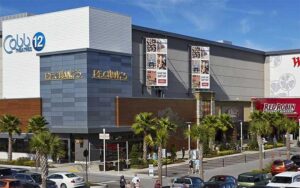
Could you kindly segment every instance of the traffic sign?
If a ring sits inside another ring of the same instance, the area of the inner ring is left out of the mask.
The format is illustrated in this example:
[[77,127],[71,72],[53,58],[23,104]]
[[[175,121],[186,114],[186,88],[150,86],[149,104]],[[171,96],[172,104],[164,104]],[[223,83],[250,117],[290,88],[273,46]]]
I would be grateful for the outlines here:
[[99,139],[103,139],[108,140],[110,139],[110,135],[109,134],[99,133]]

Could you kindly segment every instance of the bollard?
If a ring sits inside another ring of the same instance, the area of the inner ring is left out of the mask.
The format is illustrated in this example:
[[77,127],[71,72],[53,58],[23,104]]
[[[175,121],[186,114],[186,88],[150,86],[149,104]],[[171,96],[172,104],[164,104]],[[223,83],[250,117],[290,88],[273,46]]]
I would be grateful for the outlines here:
[[225,167],[225,158],[223,158],[223,167]]
[[244,155],[244,160],[246,164],[247,162],[247,157],[248,156]]

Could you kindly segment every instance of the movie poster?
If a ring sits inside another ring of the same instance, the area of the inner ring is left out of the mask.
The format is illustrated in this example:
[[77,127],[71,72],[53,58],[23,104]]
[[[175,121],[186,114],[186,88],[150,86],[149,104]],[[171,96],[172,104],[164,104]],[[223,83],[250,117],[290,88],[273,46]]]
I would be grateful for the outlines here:
[[209,47],[197,46],[192,46],[191,49],[191,63],[192,89],[210,89],[210,51]]
[[168,72],[167,65],[167,39],[150,38],[146,38],[146,86],[167,86],[168,84],[168,79],[167,70]]

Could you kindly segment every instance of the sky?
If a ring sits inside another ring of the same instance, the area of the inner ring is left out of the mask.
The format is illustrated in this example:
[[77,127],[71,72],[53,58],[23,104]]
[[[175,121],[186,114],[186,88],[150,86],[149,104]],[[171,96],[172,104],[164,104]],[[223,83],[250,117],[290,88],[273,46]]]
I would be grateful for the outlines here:
[[300,0],[0,0],[0,16],[9,15],[24,12],[38,14],[79,7],[85,6],[89,6],[127,15],[132,17],[132,24],[182,34],[214,41],[225,40],[231,41],[234,45],[266,51],[271,51],[293,49],[300,49]]

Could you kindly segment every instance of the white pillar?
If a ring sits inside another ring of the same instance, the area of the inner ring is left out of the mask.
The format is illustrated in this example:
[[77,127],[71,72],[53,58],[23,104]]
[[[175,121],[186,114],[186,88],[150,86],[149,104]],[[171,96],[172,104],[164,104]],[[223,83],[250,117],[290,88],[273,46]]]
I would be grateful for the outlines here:
[[[103,169],[105,173],[106,169],[105,166],[106,168],[105,162],[106,164],[106,159],[105,158],[106,154],[105,143],[105,138],[104,136],[103,143],[103,156],[104,168]],[[103,128],[103,133],[105,136],[105,128]]]
[[241,149],[241,153],[243,151],[242,146],[243,148],[243,130],[242,126],[243,128],[243,123],[241,120],[240,125],[240,137]]

